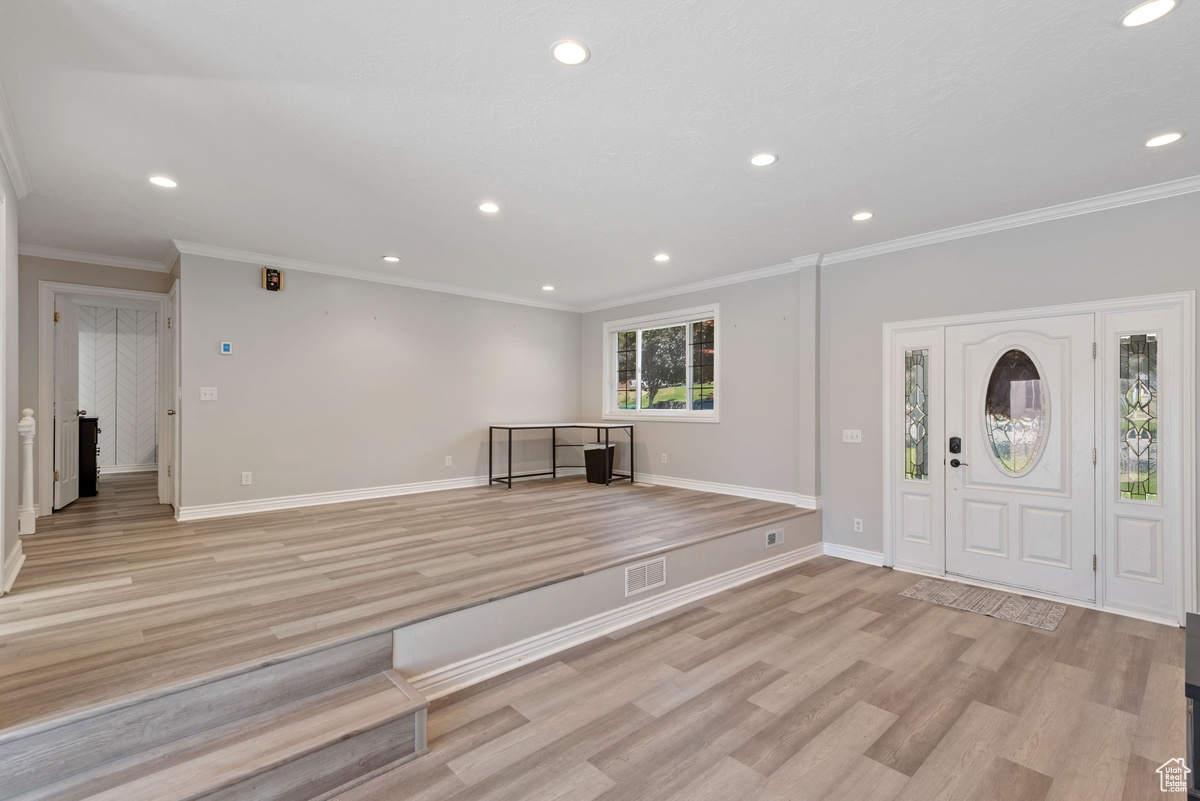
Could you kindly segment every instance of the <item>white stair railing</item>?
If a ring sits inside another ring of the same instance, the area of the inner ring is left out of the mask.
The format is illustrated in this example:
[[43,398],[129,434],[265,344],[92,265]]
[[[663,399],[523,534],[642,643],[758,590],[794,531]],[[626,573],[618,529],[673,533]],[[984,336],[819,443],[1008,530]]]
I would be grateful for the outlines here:
[[19,535],[26,535],[36,533],[36,508],[34,504],[34,482],[33,451],[36,426],[32,409],[22,409],[22,416],[17,428],[20,437],[22,466],[21,479],[21,491],[19,513]]

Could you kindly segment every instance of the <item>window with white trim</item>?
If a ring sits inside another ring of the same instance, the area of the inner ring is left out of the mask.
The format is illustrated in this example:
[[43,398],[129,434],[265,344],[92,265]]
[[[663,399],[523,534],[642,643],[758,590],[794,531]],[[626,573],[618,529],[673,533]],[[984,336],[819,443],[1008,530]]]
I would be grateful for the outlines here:
[[604,326],[605,348],[604,415],[605,419],[671,419],[715,422],[717,417],[718,351],[718,308],[715,304],[657,315],[606,322]]

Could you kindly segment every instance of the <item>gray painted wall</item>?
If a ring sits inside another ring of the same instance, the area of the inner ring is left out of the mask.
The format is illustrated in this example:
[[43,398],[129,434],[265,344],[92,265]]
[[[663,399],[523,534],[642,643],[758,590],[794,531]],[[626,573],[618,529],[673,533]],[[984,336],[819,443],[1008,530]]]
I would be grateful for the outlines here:
[[[1191,194],[912,249],[821,268],[822,361],[821,402],[825,541],[874,551],[882,551],[882,324],[889,322],[1200,289],[1200,194]],[[842,444],[842,429],[862,429],[863,444]],[[852,518],[864,519],[864,533],[853,533]]]
[[[259,265],[184,255],[181,267],[182,414],[183,507],[487,475],[487,425],[495,423],[576,419],[580,410],[580,315],[296,271],[285,271],[285,290],[277,293],[261,290]],[[538,434],[525,450],[516,449],[516,470],[538,467],[549,444]],[[199,387],[217,386],[219,401],[200,403]],[[233,355],[219,355],[219,342],[232,341]],[[242,471],[254,473],[251,487],[239,483]],[[443,467],[446,455],[453,456],[453,467]]]
[[[38,311],[39,282],[45,281],[140,291],[166,293],[170,287],[170,279],[166,273],[63,261],[22,255],[19,259],[19,408],[32,408],[37,411],[40,376],[38,360],[39,342]],[[52,422],[38,419],[37,437],[52,436]],[[39,489],[40,482],[35,481],[35,501],[43,515],[49,511],[42,507]],[[35,475],[39,474],[40,466],[37,447],[35,447]]]
[[19,336],[18,325],[18,200],[6,167],[0,161],[0,193],[3,197],[3,241],[0,245],[0,274],[3,336],[1,337],[0,364],[4,384],[0,399],[3,415],[3,430],[0,434],[0,572],[6,565],[6,558],[19,545],[19,437],[16,431],[21,409],[17,393]]
[[[603,325],[607,321],[640,316],[713,303],[720,303],[718,339],[720,370],[717,392],[720,422],[656,421],[636,423],[636,470],[640,473],[812,495],[818,494],[816,418],[816,339],[817,303],[815,267],[800,271],[692,293],[591,312],[583,316],[583,418],[600,419],[603,407]],[[668,454],[668,464],[661,464],[661,453]]]

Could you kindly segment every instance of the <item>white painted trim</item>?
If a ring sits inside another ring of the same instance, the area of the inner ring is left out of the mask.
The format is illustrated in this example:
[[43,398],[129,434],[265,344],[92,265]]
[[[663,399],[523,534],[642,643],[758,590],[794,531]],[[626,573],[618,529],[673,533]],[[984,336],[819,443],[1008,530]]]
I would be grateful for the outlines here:
[[1200,175],[1019,213],[847,250],[822,255],[821,266],[828,266],[913,248],[1054,220],[1142,203],[1200,191]]
[[805,268],[819,266],[822,259],[821,253],[794,258],[785,263],[732,274],[692,283],[622,297],[594,304],[585,305],[580,310],[586,313],[695,292],[751,281],[798,271]]
[[315,273],[442,293],[470,297],[485,300],[563,311],[580,312],[579,307],[552,303],[540,300],[399,276],[290,258],[220,247],[173,240],[173,245],[180,254],[200,256],[303,272]]
[[145,472],[158,472],[158,464],[140,464],[138,465],[109,465],[99,466],[98,470],[101,475],[134,473]]
[[65,261],[148,271],[167,273],[170,268],[158,262],[121,257],[27,244],[21,244],[18,251],[21,255]]
[[[454,489],[488,486],[488,477],[480,475],[461,478],[316,493],[177,508],[175,519],[180,522],[257,513],[390,497]],[[582,475],[586,472],[583,468],[559,467],[558,476]],[[514,473],[514,479],[524,477],[525,473]],[[529,474],[541,476],[540,471]]]
[[880,567],[884,566],[884,557],[883,553],[827,542],[823,542],[823,551],[825,555]]
[[426,492],[484,486],[488,484],[487,476],[473,476],[465,478],[326,492],[195,506],[180,507],[176,516],[179,522],[289,509],[398,496]]
[[822,507],[821,496],[807,496],[790,492],[703,481],[648,473],[640,470],[637,474],[637,483],[664,486],[682,489],[748,498],[792,505],[804,509],[817,510]]
[[24,197],[32,191],[32,184],[27,163],[13,117],[5,96],[2,85],[0,85],[0,159],[6,167],[18,200]]
[[19,538],[18,542],[5,558],[3,571],[2,582],[0,582],[0,595],[6,594],[10,591],[25,560],[25,555]]
[[[39,281],[38,298],[38,394],[37,417],[44,431],[53,431],[54,325],[54,300],[56,295],[76,295],[155,302],[157,306],[159,343],[163,341],[166,317],[169,310],[167,294],[45,281]],[[38,475],[34,478],[38,489],[37,501],[39,516],[52,514],[53,508],[53,436],[40,436],[36,444],[38,455]],[[160,382],[158,424],[160,432],[166,421],[166,394],[162,391]],[[158,375],[163,375],[165,354],[163,348],[158,348]],[[165,466],[160,465],[160,470],[165,470]]]
[[777,572],[821,555],[821,543],[816,543],[654,596],[521,641],[429,672],[408,680],[410,684],[426,698],[433,700],[498,675],[530,661],[545,657],[722,591]]

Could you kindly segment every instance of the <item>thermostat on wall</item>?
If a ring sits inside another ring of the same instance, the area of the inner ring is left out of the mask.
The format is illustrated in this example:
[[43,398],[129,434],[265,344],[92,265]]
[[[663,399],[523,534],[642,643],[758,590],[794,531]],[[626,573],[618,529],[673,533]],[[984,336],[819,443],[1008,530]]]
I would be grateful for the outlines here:
[[232,352],[232,343],[227,341],[220,342],[220,353],[223,355],[230,355]]

